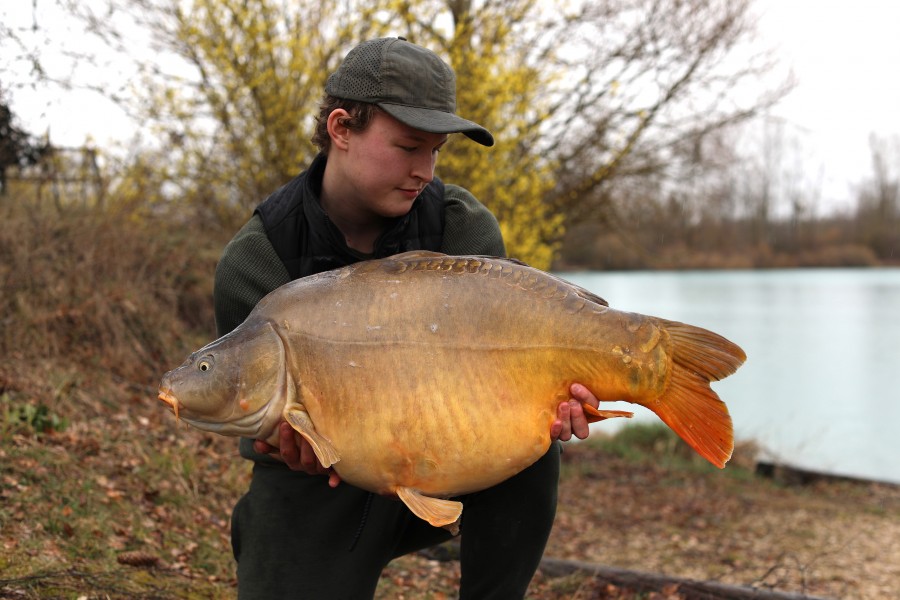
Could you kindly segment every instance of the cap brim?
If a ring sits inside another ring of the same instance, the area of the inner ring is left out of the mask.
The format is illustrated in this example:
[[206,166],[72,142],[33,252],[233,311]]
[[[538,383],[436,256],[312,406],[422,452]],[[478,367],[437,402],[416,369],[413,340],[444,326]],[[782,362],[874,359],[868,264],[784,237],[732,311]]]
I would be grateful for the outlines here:
[[389,103],[378,103],[379,107],[390,115],[410,127],[431,133],[462,133],[474,141],[488,147],[494,145],[494,139],[491,133],[483,127],[473,122],[462,118],[452,113],[436,110]]

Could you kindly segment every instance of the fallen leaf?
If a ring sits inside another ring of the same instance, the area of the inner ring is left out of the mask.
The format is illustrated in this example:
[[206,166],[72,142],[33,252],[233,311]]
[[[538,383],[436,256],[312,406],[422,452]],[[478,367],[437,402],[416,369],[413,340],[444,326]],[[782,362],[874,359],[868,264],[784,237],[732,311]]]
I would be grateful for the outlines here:
[[137,567],[155,567],[159,565],[160,561],[158,556],[148,553],[140,551],[133,551],[129,552],[123,552],[117,556],[117,562],[125,565]]

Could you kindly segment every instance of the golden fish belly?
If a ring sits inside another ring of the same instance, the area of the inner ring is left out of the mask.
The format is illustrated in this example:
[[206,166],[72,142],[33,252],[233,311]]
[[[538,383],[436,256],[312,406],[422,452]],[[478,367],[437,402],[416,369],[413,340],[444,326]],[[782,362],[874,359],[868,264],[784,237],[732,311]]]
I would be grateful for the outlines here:
[[618,377],[611,369],[605,369],[597,351],[539,347],[513,349],[454,344],[442,347],[396,344],[388,348],[378,345],[348,344],[344,352],[332,352],[333,361],[318,361],[316,367],[303,375],[302,400],[319,432],[331,441],[342,457],[335,470],[348,482],[380,493],[390,493],[399,486],[413,488],[434,496],[456,495],[489,487],[521,471],[542,456],[550,445],[549,431],[559,403],[568,399],[568,387],[573,383]]

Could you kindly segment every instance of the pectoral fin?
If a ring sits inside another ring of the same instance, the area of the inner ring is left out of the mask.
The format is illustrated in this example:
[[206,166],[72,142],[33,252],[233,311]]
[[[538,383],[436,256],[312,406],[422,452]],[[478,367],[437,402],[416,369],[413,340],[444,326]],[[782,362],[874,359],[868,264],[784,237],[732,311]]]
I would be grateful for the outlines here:
[[310,443],[320,463],[327,468],[340,461],[340,456],[329,440],[317,432],[312,421],[303,406],[295,403],[287,406],[284,412],[284,416],[287,422],[302,436]]
[[588,404],[582,404],[583,409],[588,422],[593,423],[612,418],[622,417],[629,418],[633,417],[633,413],[628,411],[608,410],[600,410]]
[[462,511],[462,502],[446,500],[425,496],[413,489],[406,487],[399,487],[395,490],[398,496],[415,515],[434,526],[445,527],[455,535],[459,532],[458,524]]

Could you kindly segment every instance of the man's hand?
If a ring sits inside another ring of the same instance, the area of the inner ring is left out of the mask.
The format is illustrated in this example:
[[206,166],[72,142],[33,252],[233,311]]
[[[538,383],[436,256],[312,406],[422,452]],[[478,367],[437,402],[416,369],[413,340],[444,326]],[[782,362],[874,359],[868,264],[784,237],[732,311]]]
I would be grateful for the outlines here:
[[550,435],[552,440],[569,441],[573,435],[582,440],[589,436],[589,424],[586,418],[581,403],[587,403],[597,409],[599,402],[595,397],[585,386],[576,383],[570,386],[571,400],[559,404],[557,412],[557,418],[551,425]]
[[334,489],[340,482],[340,476],[331,468],[326,468],[321,465],[308,441],[298,434],[294,430],[288,423],[283,421],[279,425],[279,444],[277,448],[261,440],[254,440],[254,450],[259,453],[271,455],[283,461],[291,470],[304,472],[310,475],[328,475],[328,485]]

